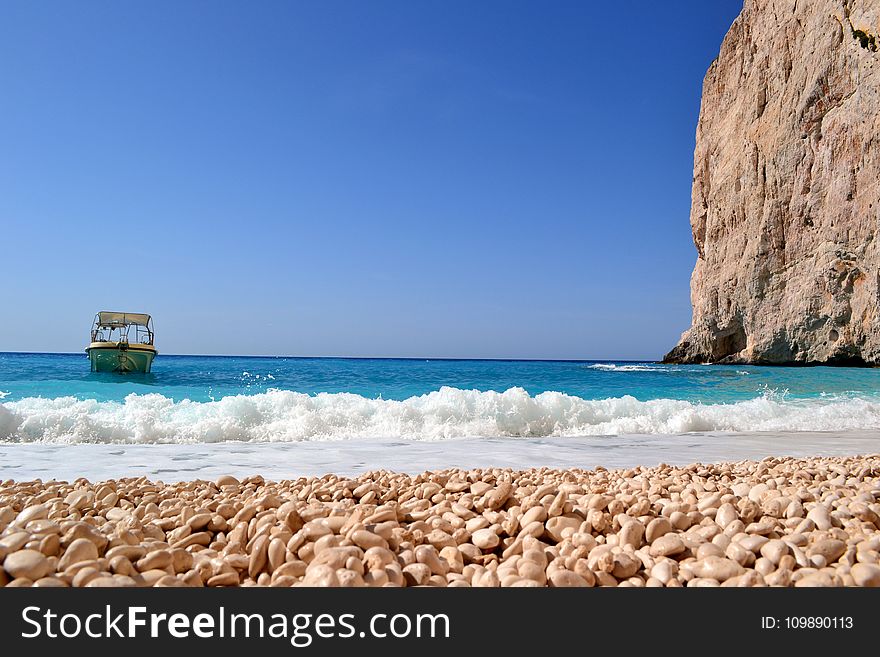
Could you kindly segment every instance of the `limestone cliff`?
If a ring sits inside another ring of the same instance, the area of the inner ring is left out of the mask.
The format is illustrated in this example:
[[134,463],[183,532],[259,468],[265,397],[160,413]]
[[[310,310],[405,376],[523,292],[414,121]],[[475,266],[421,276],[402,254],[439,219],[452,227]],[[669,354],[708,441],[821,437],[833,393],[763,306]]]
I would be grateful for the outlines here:
[[880,0],[745,0],[744,8],[731,27],[705,77],[696,141],[690,222],[698,257],[691,281],[693,324],[666,358],[666,362],[880,363],[880,251],[876,240],[880,215]]

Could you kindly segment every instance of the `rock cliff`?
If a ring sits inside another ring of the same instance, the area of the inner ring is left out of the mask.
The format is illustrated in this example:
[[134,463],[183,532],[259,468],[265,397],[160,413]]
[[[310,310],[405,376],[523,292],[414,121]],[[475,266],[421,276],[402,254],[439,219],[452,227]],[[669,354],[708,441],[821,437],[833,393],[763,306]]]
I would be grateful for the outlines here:
[[880,0],[745,0],[743,10],[731,27],[705,77],[696,140],[690,221],[698,256],[691,280],[693,324],[664,360],[668,362],[707,362],[877,364],[880,360],[880,252],[876,239],[880,218]]

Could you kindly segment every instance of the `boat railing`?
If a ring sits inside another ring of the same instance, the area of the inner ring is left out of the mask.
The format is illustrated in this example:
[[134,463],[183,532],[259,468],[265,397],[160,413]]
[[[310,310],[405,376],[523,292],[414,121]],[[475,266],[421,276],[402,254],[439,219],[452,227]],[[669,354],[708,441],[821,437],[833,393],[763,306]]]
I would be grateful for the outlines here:
[[131,330],[134,327],[133,344],[153,345],[154,339],[154,333],[152,327],[152,322],[150,318],[147,325],[125,322],[100,323],[100,313],[96,318],[91,334],[91,342],[114,342],[128,344]]

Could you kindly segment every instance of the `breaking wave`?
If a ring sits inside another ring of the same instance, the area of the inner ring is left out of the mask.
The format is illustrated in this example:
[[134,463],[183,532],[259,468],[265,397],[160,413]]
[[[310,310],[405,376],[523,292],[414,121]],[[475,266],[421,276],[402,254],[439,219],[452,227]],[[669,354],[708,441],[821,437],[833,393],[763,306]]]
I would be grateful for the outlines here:
[[599,400],[588,400],[558,392],[545,392],[532,396],[520,387],[503,392],[468,390],[444,387],[437,391],[400,401],[367,398],[351,393],[324,393],[312,395],[274,389],[260,394],[230,396],[211,402],[177,401],[160,394],[128,395],[123,402],[83,400],[74,397],[36,398],[0,403],[0,440],[18,442],[97,443],[209,443],[227,441],[286,442],[364,438],[395,438],[419,440],[438,440],[471,437],[529,437],[640,434],[673,434],[703,431],[842,431],[880,428],[880,400],[847,397],[791,400],[772,391],[747,401],[719,404],[704,404],[668,399],[641,401],[629,396]]
[[630,364],[622,365],[607,363],[597,363],[587,366],[587,368],[596,370],[616,372],[659,372],[668,371],[672,368],[668,368],[661,366],[637,364]]

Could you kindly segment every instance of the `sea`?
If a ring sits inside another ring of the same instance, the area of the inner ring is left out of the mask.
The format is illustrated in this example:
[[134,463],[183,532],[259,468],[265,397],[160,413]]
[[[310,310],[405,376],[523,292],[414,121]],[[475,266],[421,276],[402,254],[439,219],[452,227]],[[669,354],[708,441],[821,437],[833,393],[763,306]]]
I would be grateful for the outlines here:
[[159,355],[150,374],[91,373],[85,354],[0,353],[0,479],[148,476],[171,481],[212,477],[222,473],[287,478],[331,472],[348,475],[371,469],[419,471],[447,467],[618,467],[785,456],[880,453],[880,369],[862,368],[670,365],[651,362],[250,357]]

